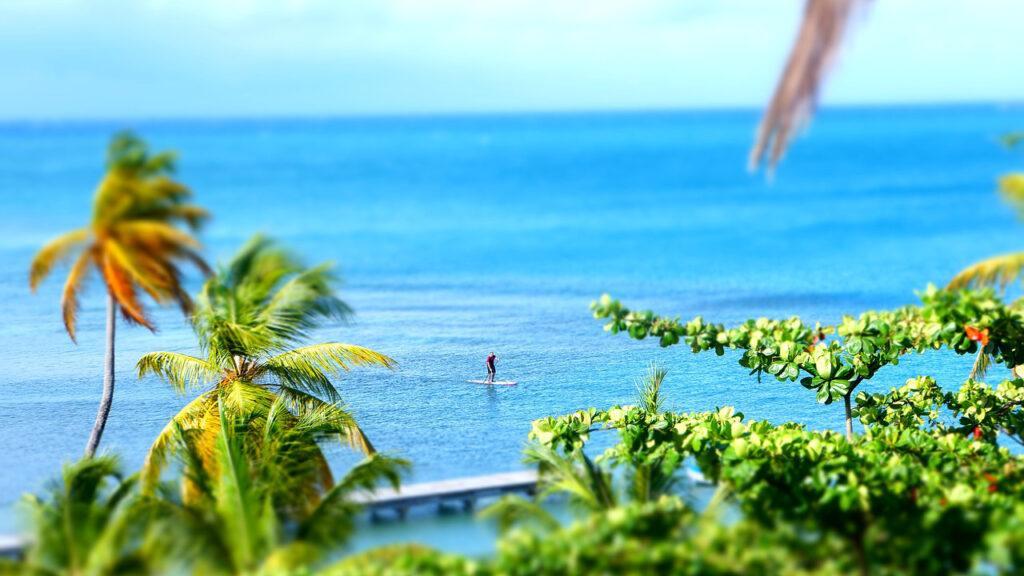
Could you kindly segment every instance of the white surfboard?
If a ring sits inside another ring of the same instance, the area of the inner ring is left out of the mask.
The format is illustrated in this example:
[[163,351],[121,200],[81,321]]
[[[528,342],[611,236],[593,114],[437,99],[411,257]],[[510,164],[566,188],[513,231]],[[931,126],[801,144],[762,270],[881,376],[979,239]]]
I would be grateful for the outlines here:
[[517,385],[517,381],[497,381],[489,382],[485,380],[467,380],[468,383],[480,384],[485,385],[491,385],[512,386]]

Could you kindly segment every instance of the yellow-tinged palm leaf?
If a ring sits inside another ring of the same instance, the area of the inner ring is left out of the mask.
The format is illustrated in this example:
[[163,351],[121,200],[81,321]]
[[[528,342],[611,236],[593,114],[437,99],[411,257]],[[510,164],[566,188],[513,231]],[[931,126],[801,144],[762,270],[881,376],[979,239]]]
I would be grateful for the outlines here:
[[154,374],[171,384],[181,394],[214,381],[221,375],[217,367],[202,359],[189,355],[173,352],[154,352],[143,355],[139,360],[136,367],[140,379],[148,374]]
[[76,342],[76,321],[78,306],[78,295],[84,284],[92,259],[92,254],[88,252],[82,252],[72,267],[66,280],[62,295],[61,306],[63,319],[66,330],[73,342]]
[[274,393],[261,386],[239,380],[233,380],[218,386],[219,396],[223,409],[229,410],[232,415],[247,416],[254,413],[261,414],[266,414],[275,400]]
[[978,351],[976,358],[969,375],[969,378],[973,380],[979,380],[985,377],[992,361],[991,357],[986,352],[984,348]]
[[185,247],[195,249],[199,247],[198,241],[191,235],[165,222],[157,220],[141,219],[126,222],[120,225],[118,231],[126,236],[177,247]]
[[167,210],[166,216],[173,218],[184,220],[193,230],[197,230],[203,223],[210,218],[210,213],[206,210],[196,205],[190,204],[181,204],[170,207]]
[[142,470],[143,486],[148,490],[152,490],[159,482],[160,476],[166,464],[170,450],[177,435],[183,430],[191,430],[199,427],[206,417],[211,407],[211,403],[215,406],[217,397],[208,391],[194,399],[178,412],[162,430],[148,451]]
[[1011,173],[1000,178],[999,183],[999,190],[1005,200],[1009,202],[1019,209],[1024,209],[1024,173]]
[[146,251],[133,250],[131,256],[141,274],[152,287],[157,290],[165,297],[174,295],[176,291],[180,289],[180,283],[179,272],[158,254],[154,255]]
[[959,273],[952,279],[947,287],[949,289],[957,289],[969,287],[989,287],[993,286],[1003,289],[1018,278],[1024,270],[1024,253],[1014,253],[1002,255],[987,259],[970,266]]
[[31,290],[35,291],[40,283],[51,271],[57,264],[68,258],[75,249],[81,247],[89,237],[89,230],[83,228],[66,233],[48,242],[35,256],[30,267],[29,281]]
[[302,568],[309,566],[311,560],[319,557],[323,553],[319,548],[303,541],[295,541],[273,549],[260,566],[259,574],[278,574],[303,573]]
[[133,282],[129,274],[119,266],[115,257],[107,250],[104,254],[101,271],[108,289],[119,305],[125,318],[154,330],[153,326],[145,316],[138,301]]
[[396,367],[396,362],[387,356],[362,346],[342,343],[322,343],[294,349],[271,357],[262,364],[261,369],[287,383],[326,396],[331,400],[337,399],[337,393],[328,377],[358,366],[380,366],[391,369]]
[[302,390],[282,385],[280,392],[291,408],[303,417],[303,423],[308,426],[313,422],[317,421],[322,430],[336,434],[339,440],[353,449],[367,455],[376,453],[374,446],[356,421],[353,415],[345,409],[343,405],[337,402],[327,402]]
[[124,219],[137,199],[136,186],[130,176],[119,171],[110,171],[103,178],[97,188],[93,206],[93,219],[92,223],[95,228],[107,227],[112,224]]
[[[104,245],[104,249],[108,257],[113,259],[119,268],[127,273],[131,282],[140,286],[158,303],[163,302],[167,289],[158,285],[159,280],[153,275],[142,269],[132,256],[122,248],[119,242],[108,240]],[[141,313],[141,304],[138,309]]]
[[192,195],[191,190],[186,186],[165,176],[159,176],[149,180],[144,188],[144,193],[153,200],[165,200],[173,202],[178,202]]

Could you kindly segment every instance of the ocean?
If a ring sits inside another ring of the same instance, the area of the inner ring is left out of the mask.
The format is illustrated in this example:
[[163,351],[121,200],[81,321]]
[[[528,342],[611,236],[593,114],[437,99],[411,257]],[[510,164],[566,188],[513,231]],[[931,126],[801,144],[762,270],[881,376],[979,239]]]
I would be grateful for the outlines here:
[[[808,321],[834,322],[844,314],[911,303],[929,282],[943,284],[960,268],[986,256],[1024,248],[1024,227],[993,191],[999,174],[1024,167],[1024,156],[999,147],[998,135],[1024,127],[1024,106],[826,108],[795,144],[773,178],[746,171],[745,160],[759,114],[754,110],[318,119],[7,123],[0,128],[0,533],[18,527],[17,501],[25,491],[36,491],[83,450],[101,392],[104,298],[97,280],[84,295],[77,346],[63,332],[58,305],[62,270],[32,296],[27,287],[27,268],[34,251],[51,236],[86,223],[109,136],[118,129],[133,128],[156,148],[180,152],[180,177],[216,216],[201,235],[210,261],[223,260],[254,232],[268,233],[313,262],[336,261],[345,281],[340,294],[357,312],[352,322],[321,328],[315,338],[367,345],[398,360],[397,371],[357,370],[339,380],[341,393],[378,449],[413,461],[412,482],[515,470],[533,418],[631,401],[635,380],[653,360],[670,370],[664,390],[672,410],[704,410],[731,404],[751,418],[841,428],[841,406],[821,406],[798,383],[756,382],[730,353],[723,358],[608,335],[588,311],[589,302],[607,291],[634,308],[652,308],[664,314],[734,323],[750,317],[803,315]],[[128,472],[139,467],[151,440],[186,400],[158,380],[133,375],[137,357],[154,349],[195,352],[195,338],[178,311],[155,312],[159,332],[119,326],[116,395],[102,449],[120,455]],[[935,352],[886,369],[866,389],[883,390],[919,373],[934,374],[944,386],[959,387],[972,360]],[[464,382],[485,375],[484,356],[497,352],[499,378],[520,381],[517,387],[485,387]],[[331,446],[331,458],[339,473],[354,460],[344,449]]]

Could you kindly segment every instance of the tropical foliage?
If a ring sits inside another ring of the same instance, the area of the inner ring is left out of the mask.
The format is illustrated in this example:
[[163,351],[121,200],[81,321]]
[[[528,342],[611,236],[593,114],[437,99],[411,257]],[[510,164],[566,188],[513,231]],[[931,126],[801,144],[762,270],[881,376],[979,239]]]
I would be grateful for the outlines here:
[[121,134],[114,137],[108,149],[107,172],[96,191],[92,220],[88,226],[67,233],[49,242],[36,255],[30,267],[29,282],[33,292],[59,263],[72,261],[63,289],[61,304],[63,320],[68,335],[75,341],[79,296],[90,273],[98,270],[107,290],[107,345],[103,398],[85,454],[91,456],[98,447],[110,409],[114,386],[114,340],[116,311],[120,310],[125,320],[155,330],[138,295],[143,291],[158,303],[177,303],[188,313],[192,302],[182,285],[181,262],[191,262],[205,272],[206,266],[197,252],[198,243],[192,235],[177,226],[182,223],[194,231],[207,216],[205,210],[187,202],[192,193],[186,186],[172,179],[175,156],[169,152],[150,154],[145,142],[130,134]]
[[635,339],[657,338],[663,348],[684,341],[694,353],[713,351],[720,356],[728,349],[741,350],[739,364],[759,378],[766,374],[780,381],[798,381],[806,388],[815,392],[818,401],[826,405],[839,400],[844,401],[847,436],[853,436],[853,401],[857,387],[887,366],[894,365],[906,354],[946,348],[960,354],[984,352],[998,362],[1012,368],[1024,364],[1024,311],[1015,304],[1005,304],[992,290],[972,291],[941,291],[929,286],[921,295],[921,304],[881,312],[869,311],[856,317],[845,316],[837,326],[808,325],[796,317],[784,320],[755,319],[733,328],[707,322],[699,316],[685,323],[647,311],[633,312],[607,295],[592,304],[594,317],[608,320],[605,329],[611,333],[626,332]]
[[[1024,460],[1001,444],[1000,437],[1020,440],[1022,379],[1007,380],[995,388],[969,379],[959,390],[944,392],[931,377],[918,377],[884,394],[858,393],[854,412],[865,431],[851,438],[831,431],[811,430],[800,424],[749,421],[731,408],[689,414],[651,410],[649,404],[585,410],[533,422],[530,453],[542,451],[549,456],[538,463],[543,487],[566,494],[584,513],[566,527],[524,502],[511,507],[508,499],[495,508],[500,519],[516,527],[500,538],[494,557],[473,561],[420,549],[391,549],[358,555],[334,566],[334,573],[406,574],[411,573],[503,574],[626,573],[735,574],[764,573],[809,574],[921,574],[1018,573],[1024,568],[1024,543],[1019,534],[1024,503]],[[594,486],[614,486],[616,478],[634,478],[637,470],[654,469],[671,478],[692,465],[716,487],[713,501],[699,512],[690,506],[680,483],[652,498],[609,500],[592,497]],[[582,456],[596,434],[616,434],[618,441],[594,457]]]
[[341,400],[331,378],[356,366],[394,367],[393,359],[362,346],[333,342],[299,346],[326,319],[344,319],[350,310],[335,294],[336,280],[327,264],[307,269],[296,257],[264,237],[255,237],[205,283],[196,301],[193,323],[204,358],[175,352],[146,353],[138,362],[139,377],[155,373],[182,394],[199,392],[167,425],[150,448],[142,476],[147,487],[155,486],[172,452],[195,455],[187,461],[186,499],[199,498],[199,477],[219,475],[220,464],[213,457],[224,416],[245,422],[255,443],[267,438],[296,445],[290,449],[299,459],[292,465],[308,468],[307,473],[290,477],[295,483],[281,487],[301,502],[314,502],[334,482],[318,442],[331,439],[340,440],[368,455],[375,450]]
[[121,480],[120,467],[116,458],[104,456],[86,459],[65,467],[61,476],[49,486],[45,497],[27,496],[25,500],[34,536],[24,563],[24,571],[29,574],[70,575],[145,574],[157,572],[159,568],[156,542],[147,528],[151,519],[148,508],[142,505],[135,491],[136,478]]
[[[198,453],[196,443],[184,442],[178,453],[183,462],[191,490],[189,499],[182,500],[165,493],[162,508],[161,533],[170,536],[174,556],[185,559],[195,574],[265,574],[286,573],[313,565],[327,554],[344,544],[352,534],[354,519],[360,507],[353,497],[374,488],[384,479],[397,489],[401,474],[407,466],[406,462],[379,455],[371,456],[350,469],[340,481],[330,486],[322,496],[305,492],[309,477],[321,475],[321,467],[303,436],[305,426],[316,427],[315,418],[304,414],[297,423],[283,426],[277,416],[285,412],[282,401],[265,420],[258,412],[239,417],[229,416],[228,410],[221,410],[212,457],[216,465],[214,474],[210,474],[210,467],[202,464],[207,455]],[[262,436],[252,434],[253,420],[261,420]]]
[[[517,496],[507,496],[485,511],[483,515],[496,518],[503,530],[525,521],[550,529],[558,528],[558,521],[539,503],[553,496],[564,496],[577,508],[590,513],[613,509],[630,502],[650,502],[675,493],[680,484],[678,459],[675,454],[644,455],[629,450],[634,443],[647,441],[635,434],[640,429],[634,425],[621,429],[620,446],[624,447],[621,460],[606,456],[602,459],[611,463],[611,468],[595,461],[583,450],[583,442],[566,443],[552,442],[553,437],[546,431],[545,424],[553,419],[536,421],[530,436],[531,444],[525,449],[525,461],[538,467],[538,502],[531,502]],[[656,365],[651,365],[646,375],[636,383],[638,405],[634,410],[643,423],[661,418],[661,388],[668,371]],[[583,435],[589,434],[595,411],[587,411],[571,424]],[[626,469],[624,474],[616,475],[616,467]]]
[[[111,457],[88,458],[66,468],[61,481],[54,484],[47,498],[27,498],[34,538],[21,570],[31,574],[66,574],[73,575],[186,573],[207,574],[283,574],[309,570],[328,553],[343,545],[351,535],[355,517],[361,509],[357,497],[385,480],[395,488],[408,463],[381,455],[370,456],[352,468],[320,498],[302,500],[303,494],[288,493],[291,487],[303,484],[305,475],[318,472],[316,465],[303,461],[309,450],[300,442],[290,441],[294,430],[268,430],[263,438],[253,439],[247,419],[232,420],[224,411],[211,457],[217,462],[217,476],[205,476],[206,468],[185,466],[197,474],[188,477],[195,494],[191,502],[182,501],[169,484],[150,494],[141,493],[135,477],[118,483],[118,463]],[[191,443],[178,453],[183,460],[200,458]]]
[[617,407],[607,411],[586,411],[536,422],[533,436],[552,446],[583,446],[595,427],[641,434],[642,442],[625,441],[607,450],[601,458],[612,463],[670,455],[678,462],[693,461],[706,478],[725,488],[744,518],[766,530],[797,529],[808,546],[842,547],[830,555],[865,573],[963,573],[989,554],[989,536],[1000,529],[1000,521],[1022,496],[1020,489],[1024,469],[1018,458],[992,441],[956,431],[930,430],[903,426],[896,420],[872,424],[852,441],[830,431],[812,431],[796,424],[773,425],[765,421],[749,422],[729,408],[710,413],[664,414],[654,422],[633,407]]

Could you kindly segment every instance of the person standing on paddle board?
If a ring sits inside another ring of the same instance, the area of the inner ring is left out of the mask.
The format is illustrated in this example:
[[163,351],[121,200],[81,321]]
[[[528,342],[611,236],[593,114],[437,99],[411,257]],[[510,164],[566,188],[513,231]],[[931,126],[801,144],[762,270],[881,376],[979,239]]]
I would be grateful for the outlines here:
[[494,380],[496,373],[496,364],[497,358],[494,352],[491,352],[486,358],[485,363],[487,367],[487,372],[488,374],[486,382],[491,384]]

